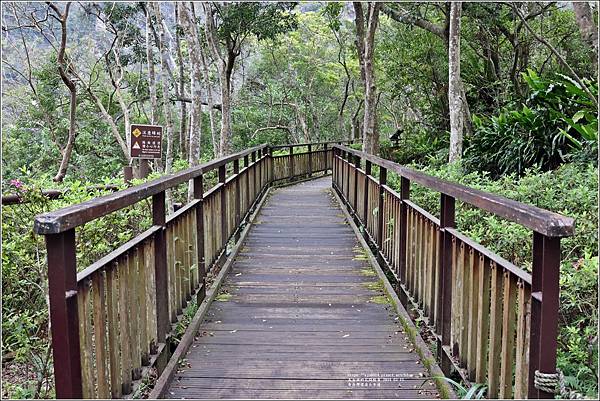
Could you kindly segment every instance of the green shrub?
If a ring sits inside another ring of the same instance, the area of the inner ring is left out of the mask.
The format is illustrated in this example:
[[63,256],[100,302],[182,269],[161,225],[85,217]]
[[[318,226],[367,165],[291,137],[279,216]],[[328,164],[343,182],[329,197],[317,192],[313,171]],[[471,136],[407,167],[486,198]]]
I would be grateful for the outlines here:
[[[552,79],[541,79],[532,69],[522,75],[530,88],[530,95],[524,104],[510,105],[501,110],[497,116],[487,117],[473,116],[474,134],[467,139],[464,162],[467,169],[473,171],[489,171],[495,176],[512,173],[523,174],[527,168],[538,167],[544,171],[556,168],[562,163],[570,161],[591,161],[597,159],[598,118],[596,106],[578,84],[568,77],[558,74]],[[597,84],[586,80],[585,84],[596,97],[598,92]]]

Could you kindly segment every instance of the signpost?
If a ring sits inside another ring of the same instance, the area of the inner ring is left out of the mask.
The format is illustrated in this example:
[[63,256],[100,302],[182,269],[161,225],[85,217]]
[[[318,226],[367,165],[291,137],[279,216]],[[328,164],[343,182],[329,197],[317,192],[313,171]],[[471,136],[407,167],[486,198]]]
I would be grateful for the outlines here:
[[[148,159],[160,159],[162,156],[162,134],[163,130],[162,126],[137,124],[131,124],[130,129],[130,156],[133,158],[139,159],[139,167],[138,174],[139,178],[145,178],[149,172]],[[125,172],[126,179],[132,174]]]

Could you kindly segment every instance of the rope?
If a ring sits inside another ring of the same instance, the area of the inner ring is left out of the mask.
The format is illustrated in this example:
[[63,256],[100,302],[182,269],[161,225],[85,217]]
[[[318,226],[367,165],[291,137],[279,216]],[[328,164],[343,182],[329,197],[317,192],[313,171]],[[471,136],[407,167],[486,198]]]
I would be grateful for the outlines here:
[[534,384],[535,388],[541,391],[553,394],[559,394],[564,399],[585,399],[586,397],[575,391],[566,389],[566,386],[564,376],[561,370],[557,369],[556,373],[543,373],[537,370],[535,371]]

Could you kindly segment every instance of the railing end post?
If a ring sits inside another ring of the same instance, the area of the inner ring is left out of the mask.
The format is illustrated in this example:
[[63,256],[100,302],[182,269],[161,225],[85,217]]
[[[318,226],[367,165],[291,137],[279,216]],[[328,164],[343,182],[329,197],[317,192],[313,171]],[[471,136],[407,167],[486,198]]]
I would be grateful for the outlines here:
[[554,398],[555,394],[539,390],[535,386],[535,371],[538,370],[542,373],[556,373],[559,306],[560,278],[560,237],[549,237],[534,231],[533,236],[533,253],[531,294],[541,293],[542,297],[531,297],[531,318],[529,359],[528,398]]
[[62,233],[45,235],[47,251],[49,296],[53,355],[54,361],[61,361],[61,369],[55,369],[56,398],[83,398],[80,351],[76,268],[75,229],[70,229]]

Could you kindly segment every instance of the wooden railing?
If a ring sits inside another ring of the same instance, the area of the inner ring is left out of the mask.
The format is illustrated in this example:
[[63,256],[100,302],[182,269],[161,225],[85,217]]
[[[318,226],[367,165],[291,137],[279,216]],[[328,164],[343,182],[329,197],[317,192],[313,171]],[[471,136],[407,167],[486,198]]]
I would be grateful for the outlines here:
[[[554,398],[553,394],[540,391],[534,385],[534,372],[554,373],[556,368],[559,290],[560,238],[575,234],[573,219],[535,207],[436,178],[366,153],[335,144],[333,164],[333,185],[358,225],[363,227],[365,237],[377,253],[379,261],[387,266],[397,281],[397,290],[403,303],[414,308],[428,324],[437,338],[437,350],[443,372],[449,376],[453,368],[468,382],[488,383],[487,398]],[[456,199],[533,230],[533,262],[531,274],[500,257],[460,232],[455,223],[455,203]],[[410,200],[411,182],[440,193],[441,212],[439,217],[434,216]],[[400,194],[387,185],[387,174],[395,173],[400,179]],[[379,167],[378,179],[372,173],[373,165]]]
[[[169,359],[169,343],[175,326],[189,302],[194,298],[199,303],[205,298],[205,275],[225,261],[229,241],[235,240],[251,212],[272,182],[324,172],[331,165],[332,149],[329,143],[286,145],[290,155],[272,155],[273,148],[262,145],[136,186],[35,217],[35,233],[45,235],[47,249],[49,294],[55,381],[57,398],[114,398],[130,395],[152,367],[161,372]],[[145,231],[78,273],[76,257],[76,229],[93,220],[133,205],[152,197],[152,226]],[[193,185],[193,199],[168,217],[166,209],[166,191],[191,181]],[[203,179],[215,169],[217,173],[217,183],[208,190]],[[308,152],[294,153],[294,148],[307,146]]]

